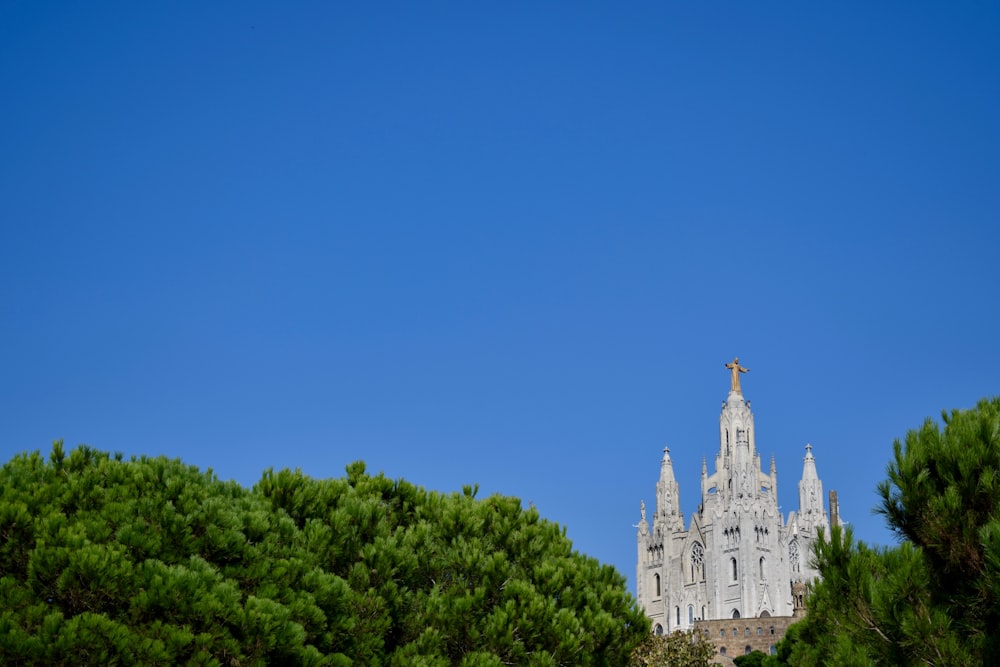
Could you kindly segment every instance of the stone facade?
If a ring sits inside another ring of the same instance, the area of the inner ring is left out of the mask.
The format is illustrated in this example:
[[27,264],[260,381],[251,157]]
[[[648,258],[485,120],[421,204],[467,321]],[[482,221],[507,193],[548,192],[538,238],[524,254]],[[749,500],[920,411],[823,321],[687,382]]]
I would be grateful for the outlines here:
[[[656,491],[656,509],[649,521],[644,502],[641,506],[641,519],[637,527],[637,598],[658,634],[691,629],[707,630],[716,647],[725,647],[729,656],[743,655],[746,645],[767,652],[802,611],[804,585],[818,575],[808,564],[819,527],[829,532],[829,520],[823,505],[823,492],[811,446],[807,443],[799,489],[799,508],[785,519],[779,511],[777,496],[777,472],[773,455],[767,474],[762,470],[750,402],[744,399],[735,369],[732,388],[722,407],[719,422],[719,447],[711,475],[703,458],[700,488],[701,503],[687,525],[680,509],[679,490],[668,448],[664,448]],[[729,637],[734,627],[740,636]]]
[[767,618],[715,620],[707,621],[695,621],[693,628],[703,633],[716,647],[717,654],[716,661],[722,664],[724,656],[730,660],[755,650],[773,655],[777,643],[784,635],[790,625],[799,620],[800,616],[774,617]]

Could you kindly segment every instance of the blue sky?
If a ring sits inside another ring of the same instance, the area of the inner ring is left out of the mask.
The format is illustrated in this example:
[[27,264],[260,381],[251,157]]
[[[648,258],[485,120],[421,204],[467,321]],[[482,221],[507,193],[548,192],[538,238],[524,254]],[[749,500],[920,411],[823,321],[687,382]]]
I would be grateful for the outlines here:
[[812,442],[825,488],[839,491],[842,513],[865,540],[888,544],[892,538],[870,511],[895,437],[948,409],[999,393],[995,360],[1000,316],[996,271],[1000,242],[1000,10],[995,3],[388,3],[14,3],[0,6],[0,458],[49,446],[53,439],[131,454],[167,454],[251,486],[266,467],[297,467],[314,477],[339,476],[351,460],[441,491],[468,484],[521,498],[566,527],[577,548],[633,576],[639,500],[652,503],[662,446],[670,445],[687,518],[696,506],[701,459],[716,452],[718,413],[730,382],[723,364],[739,354],[763,457],[776,456],[783,511],[795,509],[804,445]]

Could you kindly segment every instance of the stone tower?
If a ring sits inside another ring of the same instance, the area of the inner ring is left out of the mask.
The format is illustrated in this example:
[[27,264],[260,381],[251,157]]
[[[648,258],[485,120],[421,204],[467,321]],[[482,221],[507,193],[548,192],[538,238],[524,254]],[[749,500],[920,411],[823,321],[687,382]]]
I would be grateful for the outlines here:
[[822,484],[818,476],[811,445],[807,444],[799,490],[799,509],[784,519],[778,509],[776,464],[772,456],[767,473],[763,472],[750,403],[742,394],[738,375],[747,371],[736,360],[726,366],[732,370],[731,390],[722,405],[719,421],[719,446],[711,475],[703,458],[701,477],[701,503],[686,527],[679,503],[680,488],[675,476],[669,448],[664,448],[656,490],[656,507],[650,522],[643,502],[637,537],[637,597],[658,634],[692,628],[697,621],[758,617],[792,617],[800,605],[793,592],[818,575],[809,566],[809,558],[819,527],[829,531],[829,521],[823,506]]

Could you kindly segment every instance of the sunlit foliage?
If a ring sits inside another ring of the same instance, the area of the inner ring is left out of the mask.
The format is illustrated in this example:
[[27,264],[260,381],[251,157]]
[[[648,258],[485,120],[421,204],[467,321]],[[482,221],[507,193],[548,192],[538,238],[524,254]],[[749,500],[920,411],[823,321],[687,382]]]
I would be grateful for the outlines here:
[[47,460],[37,453],[18,455],[0,470],[0,664],[302,665],[625,665],[632,650],[648,633],[648,623],[625,588],[625,579],[611,567],[574,552],[564,530],[509,497],[476,498],[474,488],[451,494],[432,493],[405,481],[367,475],[363,463],[350,464],[345,478],[316,481],[295,470],[266,471],[258,484],[249,490],[172,459],[143,457],[124,460],[82,445],[67,454],[58,441]]

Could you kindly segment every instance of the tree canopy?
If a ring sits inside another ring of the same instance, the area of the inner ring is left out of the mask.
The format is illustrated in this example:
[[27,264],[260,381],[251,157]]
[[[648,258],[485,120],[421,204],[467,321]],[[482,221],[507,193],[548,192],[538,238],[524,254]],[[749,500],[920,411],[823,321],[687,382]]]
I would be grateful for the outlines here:
[[635,649],[632,655],[631,667],[709,667],[715,664],[713,660],[716,652],[715,646],[700,631],[694,630],[686,632],[680,630],[664,635],[647,634],[644,641]]
[[851,531],[833,527],[830,537],[819,540],[815,556],[822,579],[811,589],[806,620],[791,627],[777,657],[791,665],[976,665],[1000,663],[1000,535],[1000,398],[982,401],[973,409],[943,413],[943,428],[932,420],[907,434],[903,442],[896,441],[886,480],[879,485],[880,504],[876,509],[902,541],[897,547],[876,548],[854,541]]
[[0,660],[1,664],[392,665],[626,665],[633,650],[649,634],[649,625],[616,570],[574,551],[563,529],[509,496],[478,499],[472,486],[451,494],[430,492],[405,481],[367,474],[363,462],[349,465],[345,478],[317,480],[293,470],[266,471],[252,490],[175,460],[142,457],[127,460],[82,445],[67,454],[58,441],[47,460],[37,452],[16,456],[0,469]]

